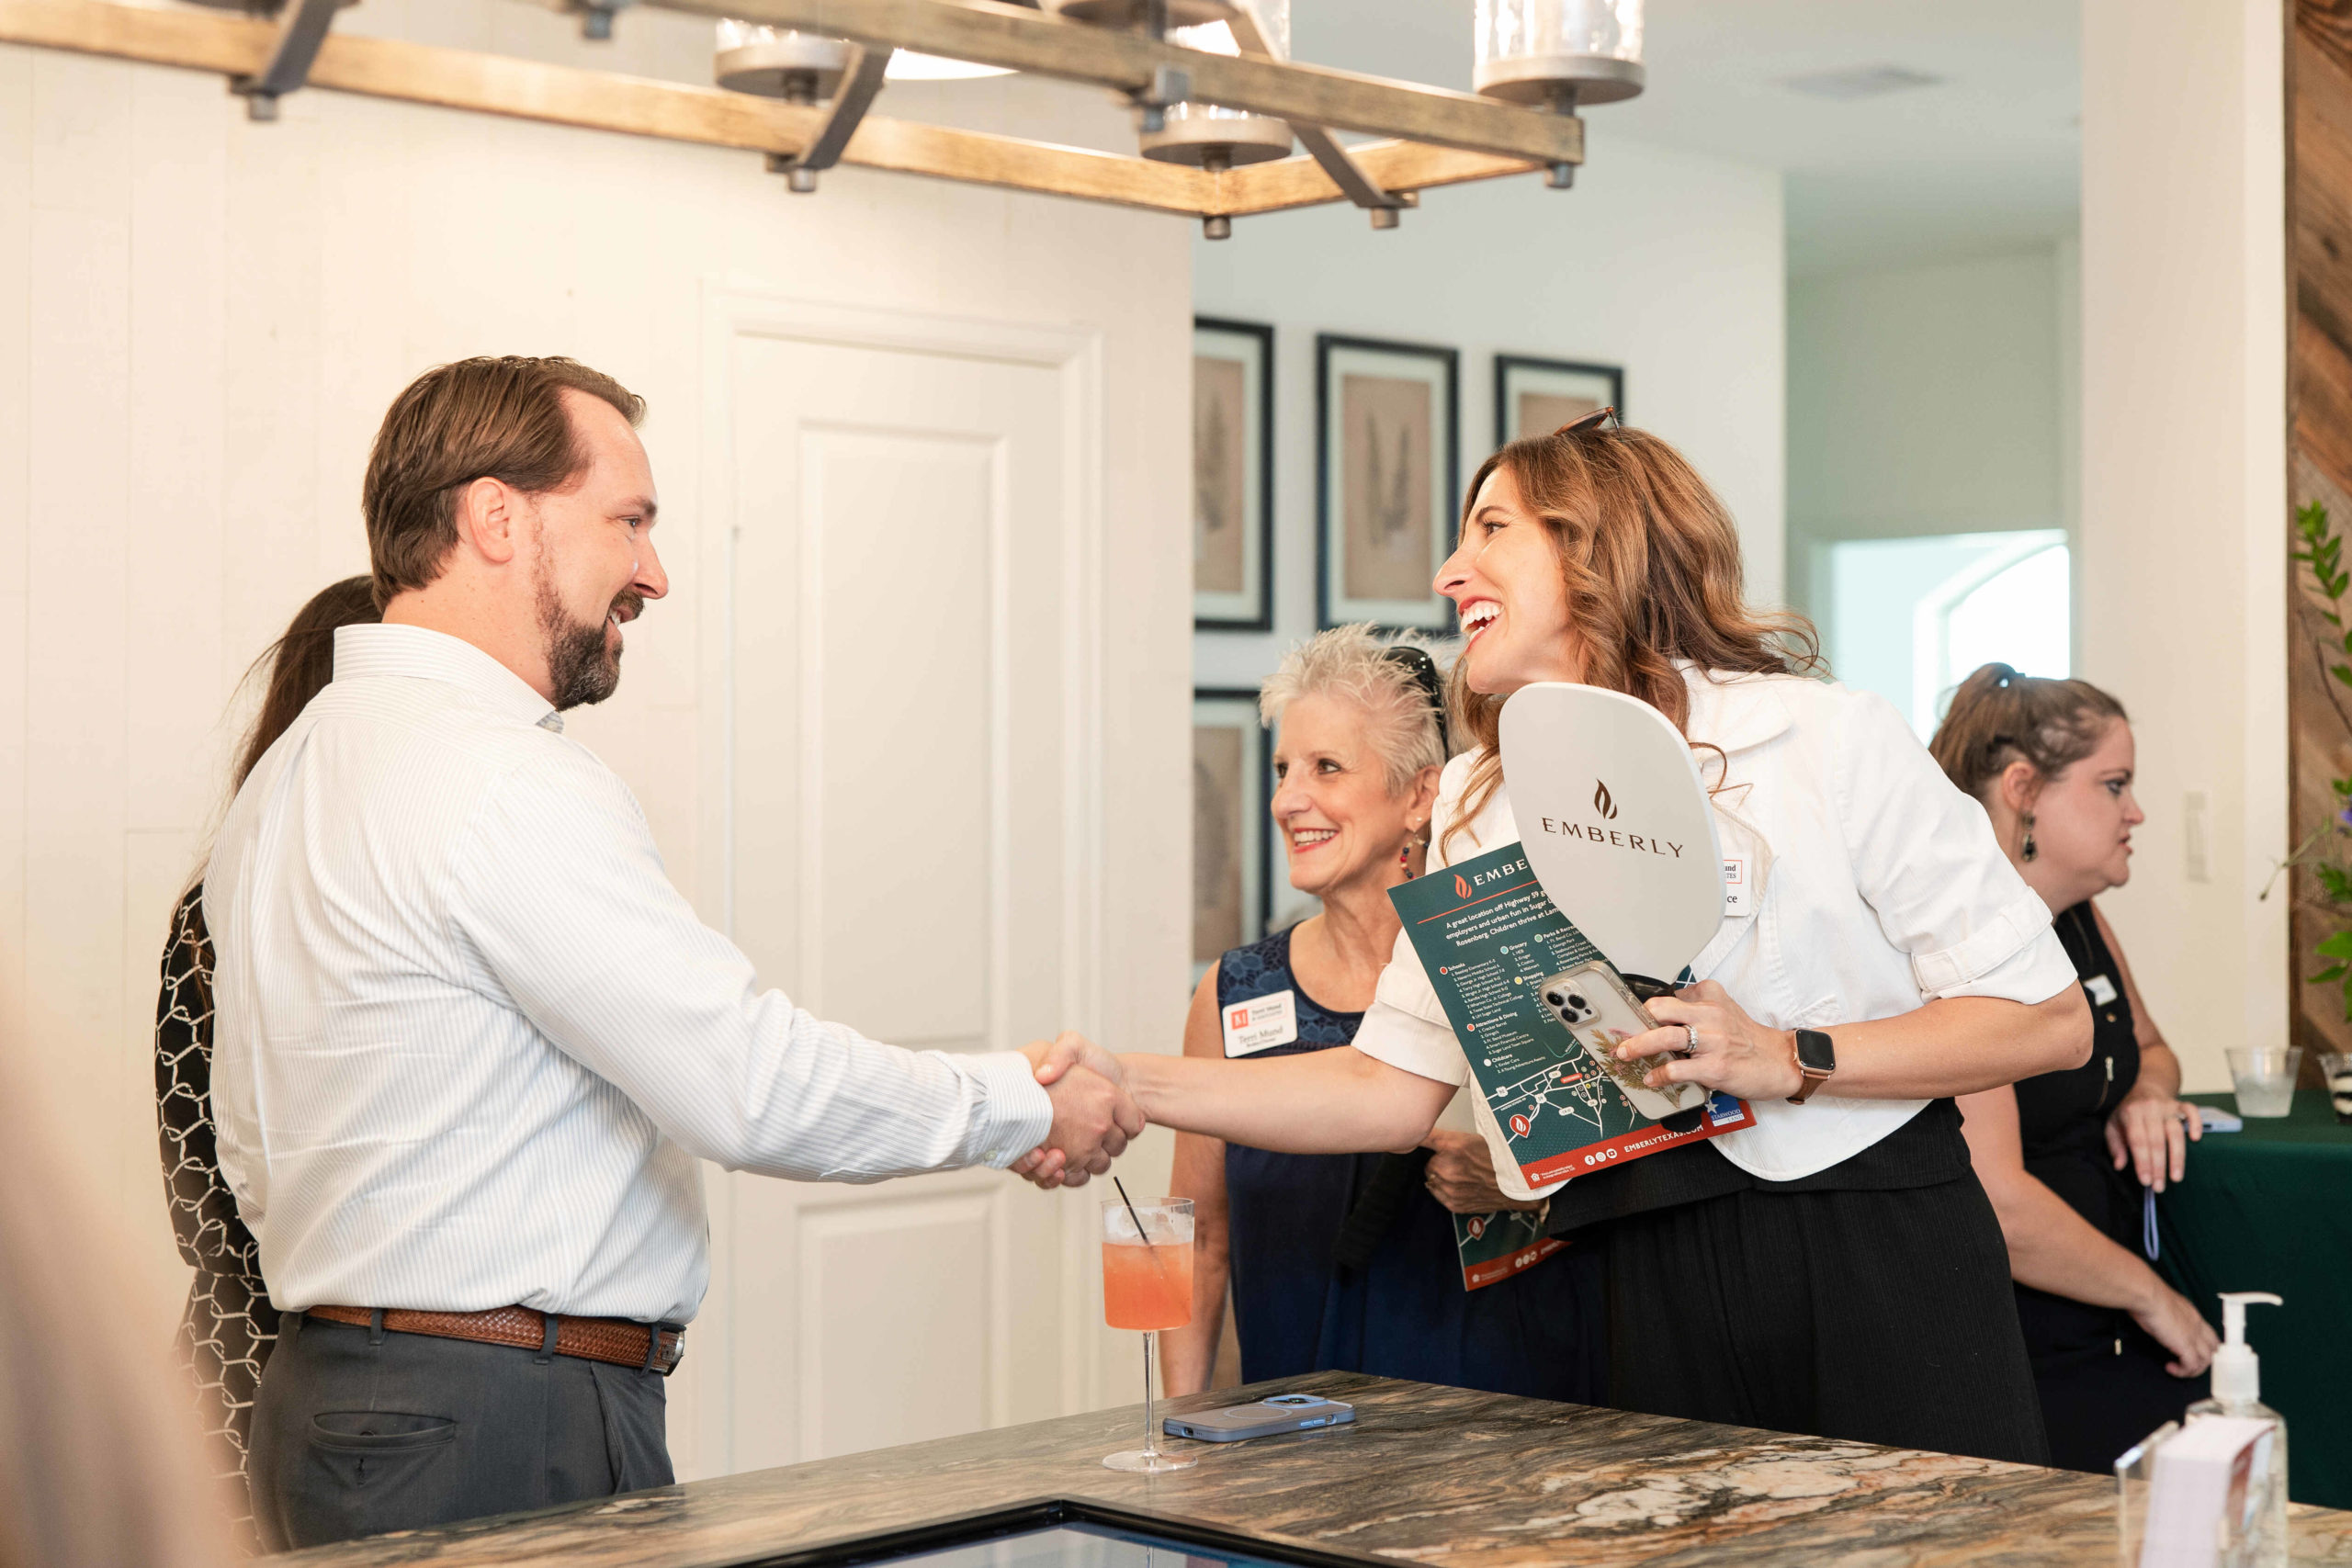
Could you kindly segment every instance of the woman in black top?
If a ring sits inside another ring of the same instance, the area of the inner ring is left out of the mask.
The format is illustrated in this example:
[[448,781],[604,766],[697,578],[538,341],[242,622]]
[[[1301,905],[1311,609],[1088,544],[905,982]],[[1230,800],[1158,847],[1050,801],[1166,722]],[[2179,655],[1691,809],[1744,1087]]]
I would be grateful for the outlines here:
[[[218,1164],[209,1090],[212,1044],[212,951],[203,917],[201,872],[177,903],[163,963],[156,1023],[154,1063],[162,1162],[172,1221],[182,1258],[196,1271],[175,1344],[180,1361],[194,1382],[200,1425],[218,1443],[221,1479],[229,1483],[236,1531],[250,1550],[257,1544],[245,1486],[245,1461],[254,1392],[276,1339],[278,1315],[267,1298],[255,1240],[242,1220]],[[370,578],[360,576],[341,581],[313,597],[254,667],[270,671],[261,709],[240,751],[231,792],[333,675],[333,633],[336,626],[377,621]]]
[[2180,1067],[2141,1000],[2114,937],[2091,898],[2128,880],[2131,829],[2144,819],[2132,796],[2133,739],[2120,704],[2085,682],[2029,678],[1996,663],[1978,670],[1958,691],[1931,749],[1954,783],[1984,804],[2000,840],[2029,884],[2046,900],[2094,1011],[2094,1049],[2087,1064],[1962,1099],[1973,1162],[2001,1222],[2053,1460],[2058,1466],[2104,1473],[2121,1452],[2203,1394],[2216,1336],[2193,1305],[2162,1280],[2143,1255],[2146,1193],[2183,1178],[2187,1142],[2200,1136],[2197,1108],[2179,1101]]

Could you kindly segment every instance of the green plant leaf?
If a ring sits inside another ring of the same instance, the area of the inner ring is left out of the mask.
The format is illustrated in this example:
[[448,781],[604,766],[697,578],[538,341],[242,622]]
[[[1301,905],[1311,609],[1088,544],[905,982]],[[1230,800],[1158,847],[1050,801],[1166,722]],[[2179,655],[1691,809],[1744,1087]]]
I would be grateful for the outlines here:
[[2352,928],[2337,931],[2319,942],[2315,946],[2315,953],[2324,957],[2352,962]]

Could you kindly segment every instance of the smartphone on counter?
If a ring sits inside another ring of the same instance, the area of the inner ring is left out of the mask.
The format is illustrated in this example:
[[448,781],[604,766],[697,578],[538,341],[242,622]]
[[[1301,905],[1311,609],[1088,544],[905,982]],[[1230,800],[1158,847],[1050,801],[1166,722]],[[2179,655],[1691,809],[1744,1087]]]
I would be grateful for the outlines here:
[[1218,1442],[1232,1441],[1353,1423],[1354,1408],[1348,1404],[1306,1394],[1286,1394],[1250,1404],[1166,1417],[1162,1427],[1170,1436]]

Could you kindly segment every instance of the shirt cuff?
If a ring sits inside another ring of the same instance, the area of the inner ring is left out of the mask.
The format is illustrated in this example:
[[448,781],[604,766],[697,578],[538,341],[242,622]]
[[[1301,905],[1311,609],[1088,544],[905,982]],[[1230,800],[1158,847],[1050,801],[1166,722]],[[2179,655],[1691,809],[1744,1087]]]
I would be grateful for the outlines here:
[[1044,1143],[1052,1122],[1052,1104],[1045,1089],[1037,1083],[1027,1055],[1015,1051],[954,1056],[950,1058],[981,1091],[974,1111],[970,1150],[975,1162],[1001,1169]]
[[1451,1027],[1435,1024],[1387,1001],[1375,1000],[1360,1025],[1351,1043],[1356,1050],[1393,1066],[1435,1081],[1459,1086],[1470,1077],[1467,1061]]
[[2054,930],[2045,927],[2032,942],[1974,978],[1935,993],[1942,997],[1990,997],[2033,1005],[2055,997],[2081,979]]
[[2055,943],[2050,911],[2039,896],[2029,891],[1997,912],[1965,939],[1951,946],[1912,956],[1915,978],[1922,994],[1930,998],[1966,994],[1999,995],[2003,992],[1979,989],[1983,983],[2018,955],[2032,951],[2038,936]]

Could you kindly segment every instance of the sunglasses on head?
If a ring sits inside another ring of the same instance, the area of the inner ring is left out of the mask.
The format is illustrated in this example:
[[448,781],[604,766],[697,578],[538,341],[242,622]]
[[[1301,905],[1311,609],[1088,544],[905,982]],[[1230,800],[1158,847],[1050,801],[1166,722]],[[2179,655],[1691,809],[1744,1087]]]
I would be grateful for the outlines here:
[[1555,436],[1571,434],[1602,427],[1605,423],[1610,429],[1623,430],[1622,422],[1614,406],[1602,406],[1561,426],[1554,433]]
[[1449,750],[1442,680],[1434,660],[1425,649],[1409,645],[1396,645],[1382,650],[1382,658],[1403,667],[1421,688],[1430,702],[1438,730],[1442,750]]

